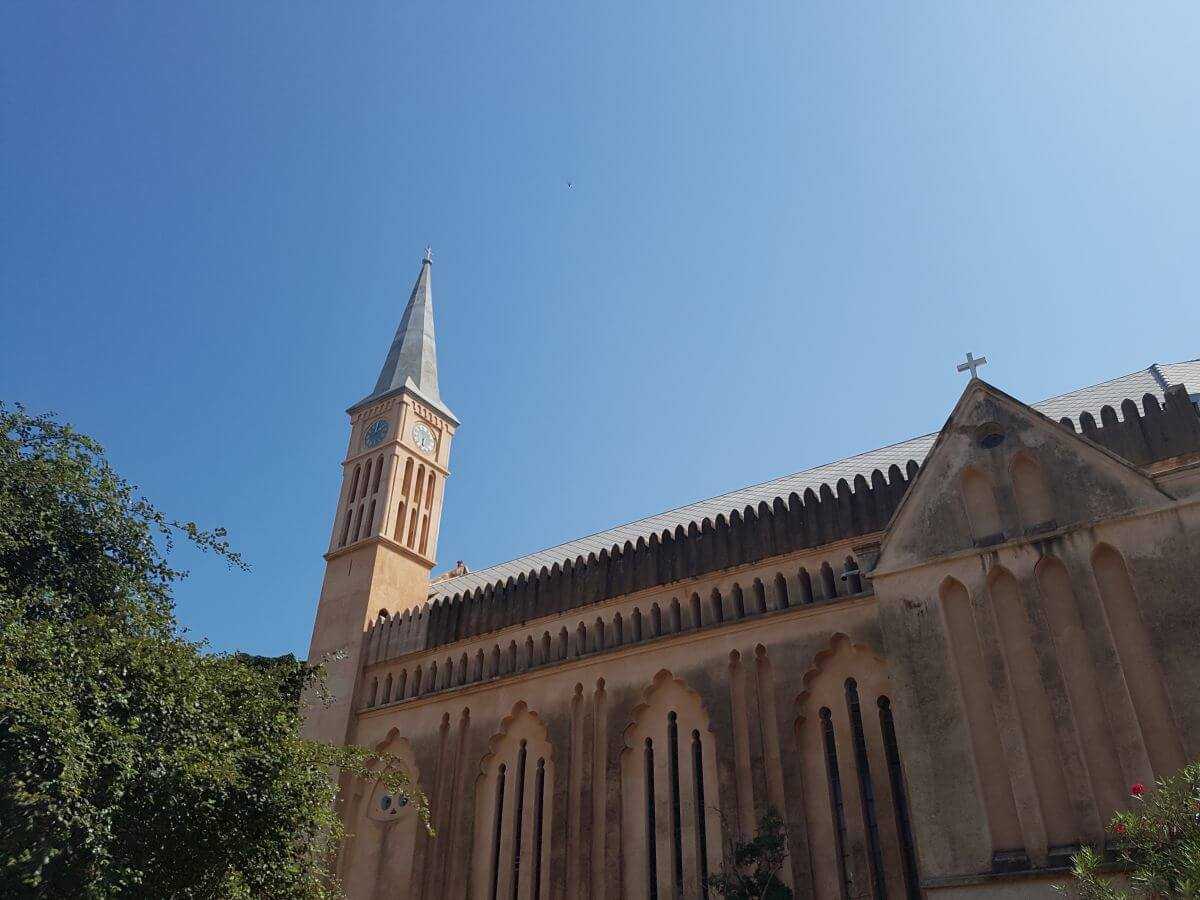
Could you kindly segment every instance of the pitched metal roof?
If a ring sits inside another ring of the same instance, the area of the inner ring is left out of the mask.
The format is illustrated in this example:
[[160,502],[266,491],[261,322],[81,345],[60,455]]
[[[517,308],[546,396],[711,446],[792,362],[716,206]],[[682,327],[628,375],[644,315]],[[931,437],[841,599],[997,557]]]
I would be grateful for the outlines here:
[[[850,482],[858,473],[868,478],[876,468],[885,473],[893,463],[902,469],[910,459],[922,462],[938,436],[935,432],[695,503],[552,547],[517,559],[431,585],[430,599],[448,597],[570,560],[644,538],[668,530],[724,515],[779,498],[785,501],[792,492],[802,496],[805,489],[818,490],[821,484],[835,485],[839,478]],[[1200,391],[1200,359],[1170,364],[1153,364],[1149,368],[1034,404],[1035,408],[1052,419],[1071,418],[1078,428],[1078,416],[1085,411],[1097,416],[1102,406],[1111,405],[1120,417],[1120,401],[1129,398],[1139,402],[1146,393],[1162,399],[1167,386],[1182,383],[1192,392]]]
[[360,406],[395,391],[408,390],[457,422],[457,420],[443,402],[439,393],[431,283],[432,253],[427,252],[373,392],[354,406]]

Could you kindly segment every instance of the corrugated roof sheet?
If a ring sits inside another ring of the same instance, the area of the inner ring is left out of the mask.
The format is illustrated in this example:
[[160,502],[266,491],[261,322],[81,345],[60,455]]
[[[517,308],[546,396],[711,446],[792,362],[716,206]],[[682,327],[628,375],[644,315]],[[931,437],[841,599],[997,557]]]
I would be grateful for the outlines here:
[[[938,435],[932,433],[695,503],[564,543],[517,559],[431,585],[430,598],[448,597],[573,559],[644,538],[648,539],[653,534],[709,519],[780,498],[786,500],[792,492],[802,495],[807,487],[817,491],[822,483],[833,487],[841,477],[850,482],[858,473],[868,478],[876,468],[885,473],[893,463],[903,468],[910,458],[922,462]],[[1078,427],[1078,416],[1086,411],[1098,416],[1102,406],[1111,405],[1120,417],[1120,401],[1129,398],[1139,402],[1146,393],[1163,399],[1166,386],[1183,383],[1193,392],[1200,390],[1200,359],[1158,365],[1034,404],[1035,408],[1054,420],[1070,417]]]

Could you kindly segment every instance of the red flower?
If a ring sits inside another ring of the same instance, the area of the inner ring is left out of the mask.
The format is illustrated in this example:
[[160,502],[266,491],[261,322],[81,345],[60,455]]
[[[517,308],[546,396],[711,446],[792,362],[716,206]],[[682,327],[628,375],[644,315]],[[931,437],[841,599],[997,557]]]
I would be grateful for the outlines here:
[[1115,826],[1114,829],[1117,834],[1126,834],[1126,828],[1123,823],[1118,822]]
[[1139,782],[1132,784],[1130,791],[1132,796],[1139,796],[1143,794],[1146,789],[1143,783]]

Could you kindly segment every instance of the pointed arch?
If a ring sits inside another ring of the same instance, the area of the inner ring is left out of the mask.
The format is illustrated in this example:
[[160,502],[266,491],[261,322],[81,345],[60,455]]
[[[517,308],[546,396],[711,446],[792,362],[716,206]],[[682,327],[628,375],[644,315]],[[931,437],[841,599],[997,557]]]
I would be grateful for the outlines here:
[[703,880],[720,867],[721,819],[713,804],[718,795],[716,743],[710,728],[710,718],[700,695],[665,668],[657,673],[633,708],[623,733],[623,748],[620,754],[622,803],[621,853],[624,860],[624,896],[646,896],[649,885],[656,885],[661,895],[700,896]]
[[1010,464],[1010,474],[1018,513],[1023,527],[1028,530],[1043,527],[1052,527],[1054,519],[1053,504],[1041,465],[1029,450],[1023,449],[1015,453]]
[[1155,777],[1161,778],[1182,768],[1187,758],[1180,736],[1180,728],[1168,694],[1158,655],[1154,650],[1150,633],[1141,612],[1141,604],[1125,560],[1118,550],[1110,544],[1101,543],[1093,551],[1091,563],[1108,628],[1124,674],[1142,738]]
[[980,641],[972,600],[965,586],[955,578],[947,577],[940,586],[939,597],[944,625],[948,637],[947,646],[956,676],[969,733],[982,802],[984,806],[993,852],[1011,849],[1025,843],[1015,806],[1008,765],[994,708],[995,701],[988,680],[984,649]]
[[825,785],[827,790],[804,791],[814,879],[820,884],[872,886],[876,896],[919,896],[919,879],[915,868],[916,852],[908,807],[890,701],[891,685],[886,662],[869,645],[853,643],[845,634],[836,633],[825,648],[817,653],[801,680],[802,688],[796,698],[795,740],[802,759],[804,784]]
[[548,898],[550,890],[549,837],[555,827],[553,808],[556,763],[548,729],[536,711],[529,709],[524,701],[518,701],[500,723],[499,730],[489,738],[487,752],[480,761],[475,791],[475,838],[472,859],[472,895],[480,900],[512,896]]
[[969,524],[976,544],[986,544],[993,543],[1002,538],[1003,529],[992,483],[984,473],[974,466],[966,466],[960,477],[960,491]]

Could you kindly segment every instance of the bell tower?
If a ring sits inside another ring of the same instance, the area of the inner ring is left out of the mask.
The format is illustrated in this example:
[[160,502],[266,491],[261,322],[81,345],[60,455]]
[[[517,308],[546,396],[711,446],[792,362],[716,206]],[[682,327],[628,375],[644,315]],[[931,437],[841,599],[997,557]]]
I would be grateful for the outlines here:
[[394,614],[425,603],[436,550],[451,444],[458,420],[441,399],[438,387],[431,286],[432,252],[427,248],[417,279],[373,391],[348,409],[351,434],[342,467],[342,483],[327,554],[327,563],[308,658],[310,663],[326,660],[327,685],[335,701],[329,706],[312,705],[307,712],[306,736],[336,745],[347,742],[356,682],[361,663],[362,636],[368,624],[384,613]]

